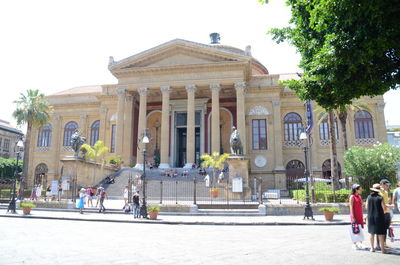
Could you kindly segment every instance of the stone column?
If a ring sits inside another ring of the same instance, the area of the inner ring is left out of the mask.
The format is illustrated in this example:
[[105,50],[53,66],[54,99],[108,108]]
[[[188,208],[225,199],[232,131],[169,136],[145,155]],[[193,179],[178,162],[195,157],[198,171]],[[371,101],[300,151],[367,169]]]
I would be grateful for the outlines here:
[[185,168],[191,168],[195,161],[195,106],[195,96],[196,86],[193,84],[191,84],[186,86],[188,100],[187,101],[187,131],[186,154],[186,161]]
[[138,168],[143,169],[143,154],[142,154],[144,147],[145,149],[145,144],[142,143],[142,135],[146,128],[147,120],[146,122],[147,114],[147,99],[148,89],[147,87],[143,87],[138,89],[138,91],[140,95],[140,99],[138,127],[138,138],[141,140],[138,142],[137,159],[137,163],[135,167]]
[[87,134],[87,115],[85,114],[81,114],[80,117],[79,125],[79,129],[82,135],[82,136],[86,137],[88,143],[88,139],[90,139],[90,135]]
[[131,164],[132,160],[132,115],[134,98],[132,95],[128,95],[127,97],[126,95],[125,110],[124,130],[123,137],[123,151],[122,158],[124,162],[125,166]]
[[116,132],[115,146],[116,150],[115,151],[116,155],[121,156],[123,155],[123,144],[124,146],[123,140],[124,132],[125,112],[125,106],[126,92],[125,88],[119,88],[117,89],[118,97],[118,109],[117,113]]
[[245,117],[245,98],[244,96],[246,87],[246,83],[244,82],[237,82],[236,84],[235,82],[236,95],[237,103],[236,101],[237,109],[237,129],[240,135],[243,145],[243,153],[246,154],[247,152],[246,130]]
[[212,103],[211,120],[212,118],[211,125],[211,152],[220,152],[220,122],[219,97],[220,85],[215,83],[209,85],[212,93]]
[[60,144],[61,136],[60,138],[61,130],[61,123],[60,121],[61,119],[59,114],[54,114],[53,117],[52,131],[53,133],[51,142],[52,141],[50,149],[50,156],[53,160],[53,169],[49,170],[49,174],[51,170],[54,173],[53,178],[53,180],[56,180],[58,176],[59,171],[58,173],[60,158],[60,150],[61,142]]
[[374,127],[374,135],[376,140],[382,143],[384,143],[388,141],[387,138],[386,126],[386,122],[384,114],[385,102],[384,103],[382,98],[382,101],[376,104],[376,115],[375,119],[373,119],[376,124]]
[[[101,107],[100,110],[100,122],[99,135],[99,139],[104,142],[105,145],[108,146],[110,146],[106,144],[107,137],[106,133],[107,113],[108,109],[105,107]],[[111,139],[111,136],[110,137]]]
[[284,170],[283,161],[283,146],[282,137],[283,133],[282,129],[281,112],[281,102],[278,100],[274,100],[272,101],[273,105],[273,131],[274,137],[273,139],[275,152],[275,170]]
[[170,135],[169,121],[170,105],[169,100],[170,86],[163,86],[160,88],[162,92],[162,106],[161,129],[161,133],[160,156],[160,163],[159,168],[163,168],[165,169],[170,167],[169,164],[169,133]]

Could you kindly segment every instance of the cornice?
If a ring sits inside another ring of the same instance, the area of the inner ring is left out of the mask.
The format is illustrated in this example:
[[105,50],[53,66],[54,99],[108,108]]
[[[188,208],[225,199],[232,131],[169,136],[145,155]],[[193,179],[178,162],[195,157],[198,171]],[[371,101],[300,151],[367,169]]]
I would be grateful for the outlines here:
[[247,66],[247,62],[220,62],[222,63],[199,64],[182,65],[174,66],[152,67],[132,68],[121,70],[114,72],[114,74],[117,78],[120,77],[126,77],[132,74],[148,73],[169,72],[178,72],[183,73],[188,72],[192,72],[193,69],[200,70],[205,70],[222,69],[226,70],[227,69],[239,69]]

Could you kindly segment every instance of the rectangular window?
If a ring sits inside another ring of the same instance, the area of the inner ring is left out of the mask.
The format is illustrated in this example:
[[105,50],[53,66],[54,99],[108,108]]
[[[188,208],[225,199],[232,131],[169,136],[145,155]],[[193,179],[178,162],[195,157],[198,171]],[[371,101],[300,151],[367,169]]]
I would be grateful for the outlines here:
[[264,119],[256,119],[252,120],[252,122],[253,150],[266,150],[267,148],[267,139],[266,124],[266,120]]
[[0,152],[2,149],[2,138],[0,138]]
[[9,152],[10,142],[10,140],[8,139],[4,139],[4,146],[3,151],[8,152]]
[[112,125],[111,132],[111,144],[110,153],[114,153],[115,151],[115,145],[116,129],[116,125],[114,125],[116,124]]

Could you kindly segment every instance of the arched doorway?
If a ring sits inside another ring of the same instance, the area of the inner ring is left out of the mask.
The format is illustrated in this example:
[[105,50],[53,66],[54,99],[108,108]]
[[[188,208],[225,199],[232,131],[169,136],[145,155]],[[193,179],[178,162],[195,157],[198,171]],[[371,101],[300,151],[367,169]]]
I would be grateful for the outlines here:
[[294,180],[305,177],[304,176],[304,172],[305,168],[303,163],[301,161],[297,160],[292,160],[287,163],[286,168],[287,190],[292,190],[296,188],[297,188],[299,183]]
[[[331,161],[332,160],[328,159],[324,161],[322,165],[322,177],[325,179],[331,179],[332,174],[331,173]],[[339,162],[338,163],[338,177],[341,178],[341,166]]]
[[35,170],[34,185],[38,185],[38,184],[42,185],[43,188],[47,187],[47,178],[48,168],[46,164],[42,163],[36,166]]

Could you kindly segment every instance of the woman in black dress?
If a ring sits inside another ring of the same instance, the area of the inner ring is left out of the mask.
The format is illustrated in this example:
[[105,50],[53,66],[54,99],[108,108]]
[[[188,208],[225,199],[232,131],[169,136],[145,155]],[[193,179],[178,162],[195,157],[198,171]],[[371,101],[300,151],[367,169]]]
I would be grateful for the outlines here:
[[375,235],[378,235],[381,250],[384,255],[386,253],[383,244],[384,240],[384,236],[386,232],[385,228],[384,215],[385,205],[383,199],[379,194],[380,190],[380,185],[375,183],[371,189],[372,193],[368,196],[366,206],[368,214],[368,231],[370,234],[371,250],[369,251],[374,252],[375,250],[374,243],[374,239]]

